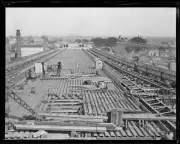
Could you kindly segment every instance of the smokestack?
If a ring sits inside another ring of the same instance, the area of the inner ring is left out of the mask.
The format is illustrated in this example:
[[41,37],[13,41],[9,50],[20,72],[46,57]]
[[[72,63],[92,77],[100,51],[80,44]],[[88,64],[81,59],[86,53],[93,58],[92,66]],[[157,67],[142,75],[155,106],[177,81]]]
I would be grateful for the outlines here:
[[16,36],[17,50],[17,58],[21,58],[21,52],[20,39],[20,30],[17,30]]

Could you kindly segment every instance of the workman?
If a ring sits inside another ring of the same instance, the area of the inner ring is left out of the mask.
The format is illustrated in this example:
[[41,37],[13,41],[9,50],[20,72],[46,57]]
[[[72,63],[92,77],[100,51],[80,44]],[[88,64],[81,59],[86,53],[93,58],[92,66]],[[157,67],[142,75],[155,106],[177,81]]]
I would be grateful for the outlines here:
[[57,75],[60,76],[60,72],[62,67],[61,64],[60,60],[58,63]]
[[91,80],[85,80],[83,83],[83,85],[91,85]]
[[28,79],[31,79],[32,78],[31,73],[31,69],[29,69],[28,72]]
[[96,71],[96,75],[99,75],[99,71],[97,69]]
[[43,74],[43,78],[45,75],[45,71],[44,67],[44,65],[45,67],[44,62],[42,62],[42,66]]

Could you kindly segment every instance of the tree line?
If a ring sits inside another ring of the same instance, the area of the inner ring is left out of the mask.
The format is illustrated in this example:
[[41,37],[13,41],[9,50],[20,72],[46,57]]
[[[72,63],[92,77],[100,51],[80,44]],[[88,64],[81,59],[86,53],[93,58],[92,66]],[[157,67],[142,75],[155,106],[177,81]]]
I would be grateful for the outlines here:
[[146,44],[147,42],[147,40],[142,38],[143,37],[137,36],[138,37],[133,37],[133,38],[128,40],[128,38],[126,37],[119,36],[118,38],[114,37],[103,38],[97,37],[98,38],[93,38],[90,40],[84,39],[80,40],[82,39],[76,39],[75,42],[80,43],[93,42],[95,46],[111,46],[111,47],[116,45],[118,41],[119,42],[123,42],[124,41],[132,43],[141,44]]
[[142,44],[146,44],[147,42],[147,40],[142,38],[143,37],[137,36],[139,37],[135,37],[129,40],[129,42],[133,43]]
[[92,41],[96,46],[113,46],[117,44],[118,40],[118,39],[114,37],[110,37],[108,38],[93,38]]
[[91,40],[85,39],[80,40],[82,39],[76,39],[75,42],[80,43],[84,43],[91,42]]

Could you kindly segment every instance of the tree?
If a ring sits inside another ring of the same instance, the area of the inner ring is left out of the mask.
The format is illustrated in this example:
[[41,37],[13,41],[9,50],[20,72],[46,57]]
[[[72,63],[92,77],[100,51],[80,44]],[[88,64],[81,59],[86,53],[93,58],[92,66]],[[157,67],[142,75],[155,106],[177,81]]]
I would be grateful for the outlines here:
[[119,42],[120,41],[122,37],[120,35],[118,38]]
[[86,39],[84,39],[83,38],[82,42],[86,43],[90,41]]
[[96,46],[103,46],[104,43],[105,45],[105,39],[99,38],[93,38],[92,41]]
[[110,37],[106,39],[106,44],[109,46],[113,46],[117,44],[118,39],[114,37]]
[[123,42],[123,41],[127,40],[127,37],[125,37],[119,36],[118,39],[119,42]]
[[96,38],[92,39],[92,42],[97,46],[113,46],[117,44],[118,39],[114,37],[110,37],[106,39],[100,38]]
[[168,42],[167,41],[163,41],[162,43],[161,41],[161,44],[166,45],[168,45]]
[[125,51],[128,53],[132,52],[132,48],[125,47]]
[[129,41],[133,43],[137,43],[138,45],[138,43],[142,44],[146,44],[147,42],[147,40],[142,38],[138,36],[139,37],[135,37],[129,40]]
[[76,39],[75,42],[80,43],[82,42],[81,39]]

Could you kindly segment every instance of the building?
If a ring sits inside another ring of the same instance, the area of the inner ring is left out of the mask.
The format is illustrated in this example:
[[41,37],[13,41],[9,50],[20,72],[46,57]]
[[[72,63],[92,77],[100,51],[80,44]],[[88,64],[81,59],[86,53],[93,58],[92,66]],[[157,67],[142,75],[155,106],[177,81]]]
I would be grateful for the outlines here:
[[44,50],[48,50],[49,49],[48,46],[48,37],[44,36],[42,36],[43,44]]
[[160,51],[159,54],[160,57],[168,57],[170,55],[164,51]]
[[174,55],[176,56],[176,48],[173,48],[171,51],[173,54]]
[[155,49],[150,49],[148,55],[151,56],[157,56],[158,58],[159,54],[159,50],[154,48]]
[[165,52],[168,53],[171,51],[169,49],[165,49]]
[[30,55],[44,51],[44,49],[43,45],[21,45],[21,57],[27,56]]
[[38,45],[42,45],[43,43],[43,39],[40,37],[35,37],[34,39],[34,43]]
[[51,39],[50,40],[49,39],[47,43],[48,47],[48,48],[52,49],[56,48],[60,48],[61,44],[60,45],[59,41]]
[[20,30],[17,30],[16,35],[16,46],[17,50],[16,48],[17,52],[16,54],[18,55],[16,55],[18,59],[19,58],[21,57],[21,40],[22,42]]
[[168,66],[169,70],[176,71],[176,62],[174,61],[170,61],[172,62],[169,62]]
[[171,48],[169,54],[169,56],[173,58],[174,60],[176,57],[176,48]]
[[9,40],[9,44],[15,44],[16,42],[16,38],[10,38]]
[[15,53],[7,52],[6,53],[6,64],[10,62],[12,58],[15,58]]
[[170,48],[176,48],[176,44],[172,44],[174,45],[170,45]]

